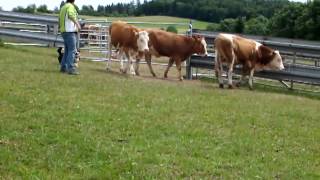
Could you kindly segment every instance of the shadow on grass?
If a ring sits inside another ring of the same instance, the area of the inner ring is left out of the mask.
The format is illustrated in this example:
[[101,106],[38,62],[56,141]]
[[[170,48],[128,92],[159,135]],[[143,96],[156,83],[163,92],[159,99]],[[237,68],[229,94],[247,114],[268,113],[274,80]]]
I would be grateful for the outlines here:
[[34,72],[40,72],[47,73],[60,74],[64,74],[62,73],[61,73],[59,69],[54,70],[56,69],[46,69],[36,68],[31,70]]
[[150,75],[141,75],[141,73],[138,77],[138,75],[132,75],[129,73],[123,73],[118,70],[112,70],[101,69],[91,68],[91,71],[99,72],[100,73],[104,73],[117,76],[120,77],[131,78],[135,78],[147,80],[161,80],[171,82],[182,82],[175,77],[163,78],[165,77],[161,76],[154,77]]
[[[276,86],[263,84],[259,83],[255,83],[253,88],[254,88],[253,92],[273,93],[288,95],[303,97],[309,98],[312,99],[320,100],[320,93],[307,90],[296,89],[290,90],[292,89],[288,89],[282,86]],[[217,84],[217,80],[212,78],[209,78],[203,77],[198,80],[205,82],[213,83]],[[239,89],[243,90],[247,90],[250,91],[248,85],[244,85],[239,88]]]

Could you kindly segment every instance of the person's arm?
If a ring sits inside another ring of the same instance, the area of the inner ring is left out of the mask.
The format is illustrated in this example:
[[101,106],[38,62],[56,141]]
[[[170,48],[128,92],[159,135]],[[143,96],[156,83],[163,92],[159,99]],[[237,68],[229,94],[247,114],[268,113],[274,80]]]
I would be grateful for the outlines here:
[[77,13],[75,8],[73,7],[74,8],[69,8],[68,15],[69,19],[76,24],[78,31],[82,30],[81,29],[81,27],[78,21],[77,20]]

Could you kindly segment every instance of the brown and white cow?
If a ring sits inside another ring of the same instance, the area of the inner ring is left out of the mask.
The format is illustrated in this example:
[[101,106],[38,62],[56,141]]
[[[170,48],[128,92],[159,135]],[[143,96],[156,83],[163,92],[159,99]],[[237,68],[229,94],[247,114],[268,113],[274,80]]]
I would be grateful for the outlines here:
[[[169,57],[169,61],[168,66],[164,74],[164,78],[166,78],[169,70],[175,61],[178,72],[178,76],[179,80],[183,80],[181,73],[181,62],[185,61],[188,57],[195,53],[201,55],[207,55],[207,45],[204,37],[200,36],[195,36],[191,37],[180,35],[174,33],[168,32],[161,30],[147,30],[150,39],[149,42],[149,47],[150,51],[145,54],[145,58],[151,72],[153,76],[156,76],[151,66],[151,57],[154,56],[158,57],[162,56]],[[136,70],[136,74],[139,74],[139,59],[137,59]]]
[[143,52],[144,53],[149,51],[149,49],[148,45],[149,39],[148,32],[137,28],[124,22],[118,21],[112,23],[109,29],[109,59],[107,62],[107,69],[109,69],[109,64],[111,60],[112,46],[116,47],[116,48],[121,50],[126,56],[128,60],[127,65],[125,69],[121,68],[120,70],[124,73],[126,73],[128,69],[130,64],[132,63],[131,58],[132,54],[135,53]]
[[268,70],[283,70],[284,68],[283,62],[279,52],[261,44],[253,40],[247,39],[236,35],[228,34],[219,34],[214,41],[216,57],[216,63],[215,67],[216,75],[219,81],[220,88],[223,88],[223,80],[222,78],[223,64],[228,64],[228,82],[229,88],[233,88],[232,79],[233,68],[235,64],[241,64],[243,67],[243,77],[247,73],[249,73],[249,86],[252,90],[253,76],[255,71]]

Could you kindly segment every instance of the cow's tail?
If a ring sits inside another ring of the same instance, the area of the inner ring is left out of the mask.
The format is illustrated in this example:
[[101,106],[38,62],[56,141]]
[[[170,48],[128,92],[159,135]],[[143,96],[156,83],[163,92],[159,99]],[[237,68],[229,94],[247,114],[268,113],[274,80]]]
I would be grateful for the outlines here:
[[218,78],[219,64],[220,64],[219,60],[220,62],[219,53],[216,47],[214,47],[215,51],[215,67],[214,65],[215,69],[215,73],[217,78]]

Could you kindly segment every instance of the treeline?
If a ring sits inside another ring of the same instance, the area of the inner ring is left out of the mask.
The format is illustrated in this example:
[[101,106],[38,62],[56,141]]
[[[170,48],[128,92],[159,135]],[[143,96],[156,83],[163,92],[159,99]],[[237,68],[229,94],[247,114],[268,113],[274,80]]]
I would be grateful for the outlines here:
[[[308,3],[303,3],[291,2],[287,0],[201,0],[192,1],[190,0],[155,0],[147,1],[134,0],[126,4],[120,3],[103,6],[99,5],[95,10],[91,5],[78,8],[80,15],[101,16],[132,16],[155,15],[164,15],[194,19],[210,22],[206,30],[220,31],[236,33],[243,33],[259,35],[267,35],[291,38],[296,38],[316,40],[320,40],[320,14],[320,0],[308,1]],[[20,7],[13,9],[13,11],[24,12],[40,12],[51,13],[44,5],[37,8],[35,5],[31,5],[24,9]],[[59,9],[56,7],[53,13],[58,13]]]

